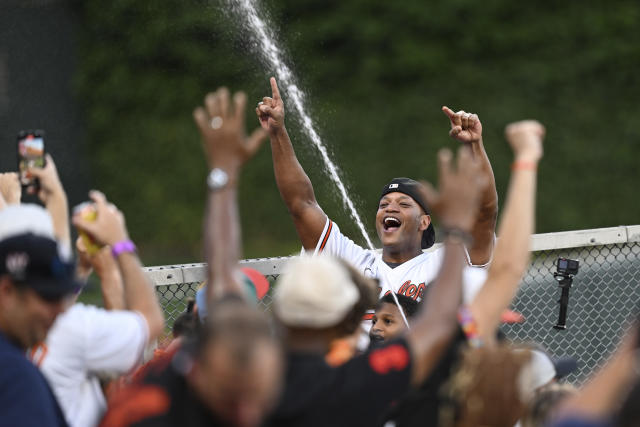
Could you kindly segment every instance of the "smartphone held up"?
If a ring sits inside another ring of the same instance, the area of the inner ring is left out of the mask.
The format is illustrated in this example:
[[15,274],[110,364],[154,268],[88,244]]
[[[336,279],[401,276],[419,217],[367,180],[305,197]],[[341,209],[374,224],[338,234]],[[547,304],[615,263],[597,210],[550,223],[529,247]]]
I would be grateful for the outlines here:
[[44,133],[42,130],[23,130],[18,133],[17,140],[17,153],[19,177],[20,182],[23,188],[27,190],[37,191],[39,188],[39,183],[37,179],[31,176],[29,169],[34,167],[41,168],[45,167],[45,156]]

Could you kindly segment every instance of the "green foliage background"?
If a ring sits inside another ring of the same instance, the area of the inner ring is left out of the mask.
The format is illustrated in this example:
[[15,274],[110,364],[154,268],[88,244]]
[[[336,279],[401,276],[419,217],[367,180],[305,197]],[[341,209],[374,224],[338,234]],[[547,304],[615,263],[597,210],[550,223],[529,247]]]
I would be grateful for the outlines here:
[[[540,168],[537,232],[546,232],[640,223],[640,206],[636,191],[640,161],[640,89],[637,73],[640,68],[640,3],[635,1],[593,2],[540,0],[535,2],[453,0],[432,2],[413,0],[386,2],[375,0],[264,0],[261,4],[305,92],[311,114],[352,192],[366,225],[371,229],[378,191],[394,175],[435,179],[435,153],[443,146],[456,147],[448,137],[448,121],[439,109],[443,105],[478,113],[483,123],[485,144],[494,168],[499,194],[504,199],[511,156],[501,132],[506,122],[535,117],[547,126],[545,157]],[[207,92],[225,84],[233,90],[245,90],[255,103],[269,93],[268,77],[275,72],[263,64],[254,44],[227,3],[192,0],[86,0],[73,3],[82,24],[78,34],[80,62],[75,80],[87,123],[87,140],[95,186],[104,190],[124,211],[134,239],[142,244],[146,264],[175,263],[199,260],[206,168],[191,112]],[[300,248],[295,232],[274,183],[268,142],[243,173],[240,196],[246,258],[285,255]],[[356,241],[362,241],[324,173],[309,140],[299,132],[298,118],[289,113],[287,123],[302,164],[310,175],[321,205]],[[248,129],[258,125],[253,113],[247,115]]]

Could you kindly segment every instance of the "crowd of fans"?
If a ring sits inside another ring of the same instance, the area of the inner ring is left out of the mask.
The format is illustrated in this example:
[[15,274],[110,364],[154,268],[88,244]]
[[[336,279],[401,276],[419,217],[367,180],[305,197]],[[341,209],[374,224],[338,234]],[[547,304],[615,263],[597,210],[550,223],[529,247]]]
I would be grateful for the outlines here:
[[[492,169],[483,145],[481,123],[477,115],[442,107],[450,123],[449,135],[461,143],[456,155],[445,148],[438,153],[438,186],[408,178],[394,178],[381,190],[375,223],[383,252],[364,249],[345,236],[317,203],[311,182],[298,161],[285,126],[285,109],[275,79],[271,79],[272,96],[263,98],[255,109],[260,125],[248,138],[245,133],[246,95],[221,88],[205,97],[204,105],[194,111],[209,169],[203,236],[208,279],[173,326],[173,341],[149,353],[165,328],[161,307],[143,270],[122,213],[99,191],[89,193],[90,203],[70,215],[66,196],[52,157],[47,155],[45,167],[28,170],[40,182],[37,194],[44,206],[20,203],[22,187],[16,173],[0,173],[0,426],[404,426],[639,426],[637,403],[640,397],[636,363],[639,334],[638,325],[633,326],[610,361],[580,389],[560,383],[572,365],[553,359],[537,345],[512,343],[498,332],[501,322],[520,320],[508,309],[530,260],[529,241],[534,229],[537,167],[543,153],[544,126],[533,120],[509,124],[504,131],[514,157],[506,200],[496,233],[498,202]],[[269,136],[276,182],[304,248],[304,254],[290,261],[273,289],[273,313],[267,314],[255,304],[270,289],[267,280],[254,270],[239,268],[241,234],[236,195],[241,170]],[[103,309],[76,301],[92,272],[99,279],[103,296]],[[427,251],[436,239],[431,217],[438,217],[440,247]],[[70,222],[82,235],[72,244]]]

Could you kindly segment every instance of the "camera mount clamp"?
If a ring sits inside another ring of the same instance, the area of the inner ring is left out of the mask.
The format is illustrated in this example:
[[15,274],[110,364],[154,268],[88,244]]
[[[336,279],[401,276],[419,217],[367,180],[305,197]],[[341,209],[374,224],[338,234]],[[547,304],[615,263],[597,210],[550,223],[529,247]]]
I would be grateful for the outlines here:
[[559,315],[557,323],[553,327],[559,330],[566,330],[566,322],[567,312],[569,300],[569,292],[572,285],[573,279],[573,275],[564,275],[557,273],[553,273],[555,278],[558,282],[561,289],[561,296],[559,301],[560,307]]
[[561,296],[559,301],[560,307],[558,320],[554,328],[560,330],[565,330],[569,299],[569,293],[572,286],[574,275],[577,274],[579,267],[579,261],[563,258],[559,258],[557,261],[557,271],[553,273],[554,278],[558,283],[561,290]]

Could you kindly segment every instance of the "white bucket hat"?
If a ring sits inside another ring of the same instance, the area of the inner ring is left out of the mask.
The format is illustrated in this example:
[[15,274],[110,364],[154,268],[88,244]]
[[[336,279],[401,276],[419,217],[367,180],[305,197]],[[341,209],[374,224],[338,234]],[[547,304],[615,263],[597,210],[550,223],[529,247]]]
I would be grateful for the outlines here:
[[331,256],[321,254],[316,256],[303,255],[289,262],[276,285],[274,297],[274,306],[275,314],[285,325],[295,327],[324,328],[336,325],[343,320],[349,311],[359,299],[359,291],[357,287],[352,281],[346,268]]

